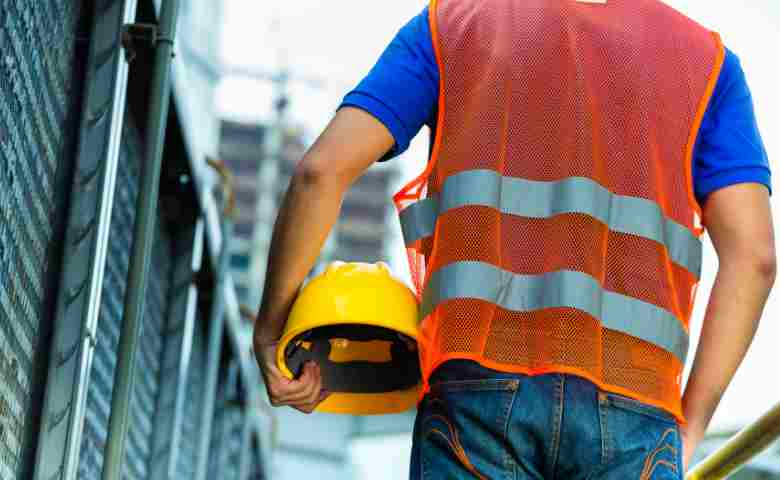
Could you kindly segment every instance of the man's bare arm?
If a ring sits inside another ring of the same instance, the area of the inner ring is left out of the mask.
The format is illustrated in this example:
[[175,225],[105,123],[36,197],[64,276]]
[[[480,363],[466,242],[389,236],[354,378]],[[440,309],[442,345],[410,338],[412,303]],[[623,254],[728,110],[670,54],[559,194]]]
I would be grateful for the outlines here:
[[271,242],[264,293],[254,331],[255,354],[263,372],[271,401],[276,405],[290,405],[302,411],[311,411],[321,398],[320,389],[321,382],[318,367],[312,364],[306,366],[300,378],[294,381],[285,381],[274,365],[274,344],[280,337],[291,306],[304,279],[314,265],[326,240],[338,217],[344,194],[353,182],[372,164],[393,147],[394,139],[385,126],[367,112],[346,106],[339,111],[323,133],[299,163],[279,212]]
[[704,220],[719,260],[719,267],[704,319],[702,332],[689,380],[683,398],[683,411],[688,423],[683,431],[686,436],[686,465],[695,446],[699,443],[724,392],[746,353],[755,333],[766,301],[776,276],[776,257],[772,216],[768,192],[765,186],[753,182],[735,185],[713,192],[705,203]]

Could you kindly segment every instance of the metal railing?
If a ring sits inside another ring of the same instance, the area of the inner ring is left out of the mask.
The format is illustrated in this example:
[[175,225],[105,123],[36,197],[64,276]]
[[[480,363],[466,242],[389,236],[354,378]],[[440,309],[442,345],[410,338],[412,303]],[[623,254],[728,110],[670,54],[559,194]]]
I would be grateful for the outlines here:
[[125,449],[125,442],[130,421],[130,407],[135,377],[135,358],[137,353],[143,318],[149,268],[150,268],[159,193],[160,176],[171,89],[171,62],[178,17],[179,0],[168,0],[163,2],[160,14],[151,87],[149,98],[150,102],[144,152],[146,156],[141,165],[140,180],[132,249],[119,344],[115,382],[112,395],[105,454],[102,476],[103,480],[117,480],[121,478]]
[[767,449],[770,445],[780,437],[780,402],[776,406],[753,423],[744,428],[730,439],[721,447],[693,468],[686,476],[686,480],[712,480],[725,478],[744,466],[760,453]]
[[219,173],[221,180],[223,210],[220,229],[222,234],[222,239],[216,272],[216,281],[209,319],[209,330],[205,380],[201,418],[201,429],[196,459],[195,480],[204,480],[207,475],[209,460],[208,452],[212,436],[212,426],[214,417],[218,380],[219,360],[221,355],[225,321],[225,283],[228,275],[233,224],[232,217],[235,211],[235,191],[233,187],[233,176],[223,162],[212,159],[207,159],[207,163]]

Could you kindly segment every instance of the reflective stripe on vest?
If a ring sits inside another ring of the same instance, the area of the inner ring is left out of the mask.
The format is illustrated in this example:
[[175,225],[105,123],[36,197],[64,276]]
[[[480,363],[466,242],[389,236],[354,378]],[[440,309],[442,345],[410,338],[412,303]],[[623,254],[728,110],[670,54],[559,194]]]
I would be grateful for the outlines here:
[[612,231],[634,235],[655,241],[665,246],[671,260],[686,269],[698,279],[701,271],[702,253],[702,243],[690,230],[665,216],[657,203],[641,198],[614,194],[591,179],[582,177],[572,177],[553,182],[535,181],[518,178],[504,177],[491,170],[470,170],[450,176],[445,180],[440,196],[421,200],[409,206],[400,213],[401,224],[404,238],[407,245],[433,234],[438,216],[452,209],[467,206],[482,206],[494,208],[505,214],[534,218],[548,218],[561,214],[572,213],[585,214],[600,220]]
[[451,299],[468,298],[483,300],[510,311],[525,312],[558,307],[572,307],[587,313],[600,321],[603,327],[630,335],[655,345],[675,355],[684,365],[688,350],[689,336],[678,319],[670,312],[660,307],[640,300],[603,289],[597,280],[591,276],[581,272],[565,270],[536,275],[522,275],[502,270],[486,262],[454,262],[432,273],[425,289],[421,306],[422,319],[427,317],[438,305]]

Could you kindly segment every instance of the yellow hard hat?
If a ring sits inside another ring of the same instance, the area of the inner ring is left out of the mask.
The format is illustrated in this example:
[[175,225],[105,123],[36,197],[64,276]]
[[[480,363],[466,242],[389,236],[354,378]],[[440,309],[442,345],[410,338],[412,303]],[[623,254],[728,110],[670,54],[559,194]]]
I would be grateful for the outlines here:
[[315,410],[319,412],[361,415],[398,413],[413,407],[417,400],[421,379],[416,343],[418,336],[418,305],[416,297],[406,285],[392,276],[389,267],[382,262],[374,264],[335,262],[302,289],[292,308],[277,350],[277,366],[289,378],[296,376],[306,361],[312,360],[319,364],[323,377],[323,387],[332,394]]

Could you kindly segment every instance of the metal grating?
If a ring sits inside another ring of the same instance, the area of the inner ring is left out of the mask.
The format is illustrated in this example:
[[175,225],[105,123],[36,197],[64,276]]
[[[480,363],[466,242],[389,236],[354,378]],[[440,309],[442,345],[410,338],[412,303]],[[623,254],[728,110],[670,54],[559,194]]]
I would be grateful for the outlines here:
[[[78,479],[100,479],[108,424],[124,298],[132,240],[141,146],[137,133],[128,118],[125,123],[124,136],[120,158],[112,223],[104,282],[101,311],[97,331],[98,343],[95,352],[88,393],[85,425],[81,448]],[[146,478],[151,453],[152,423],[157,401],[171,271],[171,239],[161,224],[158,229],[151,267],[144,322],[136,368],[137,378],[132,405],[124,473],[124,477],[136,479]]]
[[61,238],[66,217],[67,190],[75,156],[74,151],[82,85],[80,56],[84,53],[77,45],[83,4],[69,0],[47,0],[43,2],[31,2],[27,0],[0,0],[0,480],[19,479],[30,466],[24,464],[37,426],[33,422],[40,414],[37,399],[45,380],[45,359],[40,355],[48,346],[40,344],[40,339],[50,327],[54,304],[54,286],[59,274]]

